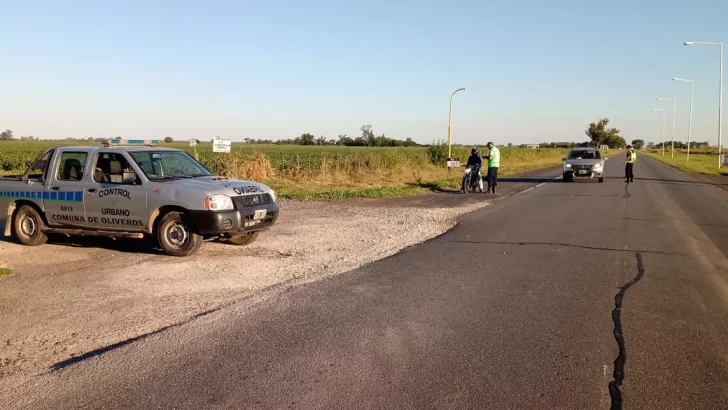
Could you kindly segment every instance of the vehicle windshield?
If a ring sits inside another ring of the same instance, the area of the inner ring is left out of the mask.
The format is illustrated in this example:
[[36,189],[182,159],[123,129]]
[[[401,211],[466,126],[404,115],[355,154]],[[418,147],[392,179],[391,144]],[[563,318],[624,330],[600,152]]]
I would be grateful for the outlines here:
[[147,177],[151,180],[174,178],[192,178],[212,175],[208,170],[188,154],[183,151],[139,151],[135,152],[130,152],[131,157],[143,171]]
[[599,151],[593,150],[575,150],[570,153],[568,160],[569,159],[601,159]]

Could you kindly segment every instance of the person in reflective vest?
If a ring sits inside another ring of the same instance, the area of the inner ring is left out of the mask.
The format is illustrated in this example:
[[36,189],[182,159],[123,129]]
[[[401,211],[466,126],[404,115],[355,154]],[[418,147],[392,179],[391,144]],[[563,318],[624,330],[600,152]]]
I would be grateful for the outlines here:
[[631,145],[627,145],[627,150],[625,167],[626,183],[634,182],[634,174],[633,170],[637,155],[635,151]]
[[497,176],[500,162],[500,153],[499,149],[495,146],[493,142],[488,142],[487,146],[490,150],[488,155],[484,157],[488,160],[487,182],[488,188],[488,192],[496,193],[497,180]]

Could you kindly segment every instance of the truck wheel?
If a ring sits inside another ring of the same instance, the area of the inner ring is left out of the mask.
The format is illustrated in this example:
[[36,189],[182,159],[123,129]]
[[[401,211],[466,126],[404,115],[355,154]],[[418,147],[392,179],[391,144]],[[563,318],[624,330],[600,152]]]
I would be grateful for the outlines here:
[[599,183],[603,183],[604,182],[604,178],[602,177],[600,177],[598,181]]
[[48,239],[47,235],[42,231],[45,227],[44,221],[38,212],[31,206],[27,205],[23,205],[15,212],[15,216],[13,220],[13,229],[16,237],[21,244],[28,246],[38,246],[46,243]]
[[248,245],[254,242],[259,236],[260,232],[254,232],[252,233],[246,233],[231,237],[225,239],[225,242],[238,246],[243,246]]
[[203,242],[203,237],[192,232],[189,226],[186,222],[183,214],[179,212],[169,212],[162,217],[157,229],[157,239],[163,251],[167,254],[171,256],[183,257],[192,255],[198,251]]
[[572,180],[572,178],[566,173],[564,173],[563,176],[563,181],[566,182],[571,182]]

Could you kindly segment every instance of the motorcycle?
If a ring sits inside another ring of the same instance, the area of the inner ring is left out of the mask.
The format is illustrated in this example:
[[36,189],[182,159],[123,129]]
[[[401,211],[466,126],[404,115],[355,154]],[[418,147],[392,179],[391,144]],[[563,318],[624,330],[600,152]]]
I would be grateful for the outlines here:
[[464,186],[465,193],[471,192],[475,192],[477,188],[481,194],[483,191],[483,183],[482,178],[480,174],[480,166],[475,165],[473,166],[466,166],[464,173],[464,177],[465,181]]

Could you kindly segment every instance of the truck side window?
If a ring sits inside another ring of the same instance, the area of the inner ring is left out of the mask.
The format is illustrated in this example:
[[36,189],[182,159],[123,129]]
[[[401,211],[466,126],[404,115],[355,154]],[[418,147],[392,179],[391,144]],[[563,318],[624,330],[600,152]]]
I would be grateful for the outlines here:
[[99,153],[96,158],[95,166],[93,178],[97,183],[134,185],[138,183],[138,177],[135,177],[133,169],[124,156],[118,153]]
[[50,150],[40,158],[36,159],[34,163],[32,163],[27,171],[28,173],[28,178],[35,179],[43,178],[45,174],[54,150]]
[[88,154],[84,152],[62,152],[56,177],[60,181],[80,181],[83,176],[84,167],[88,156]]

